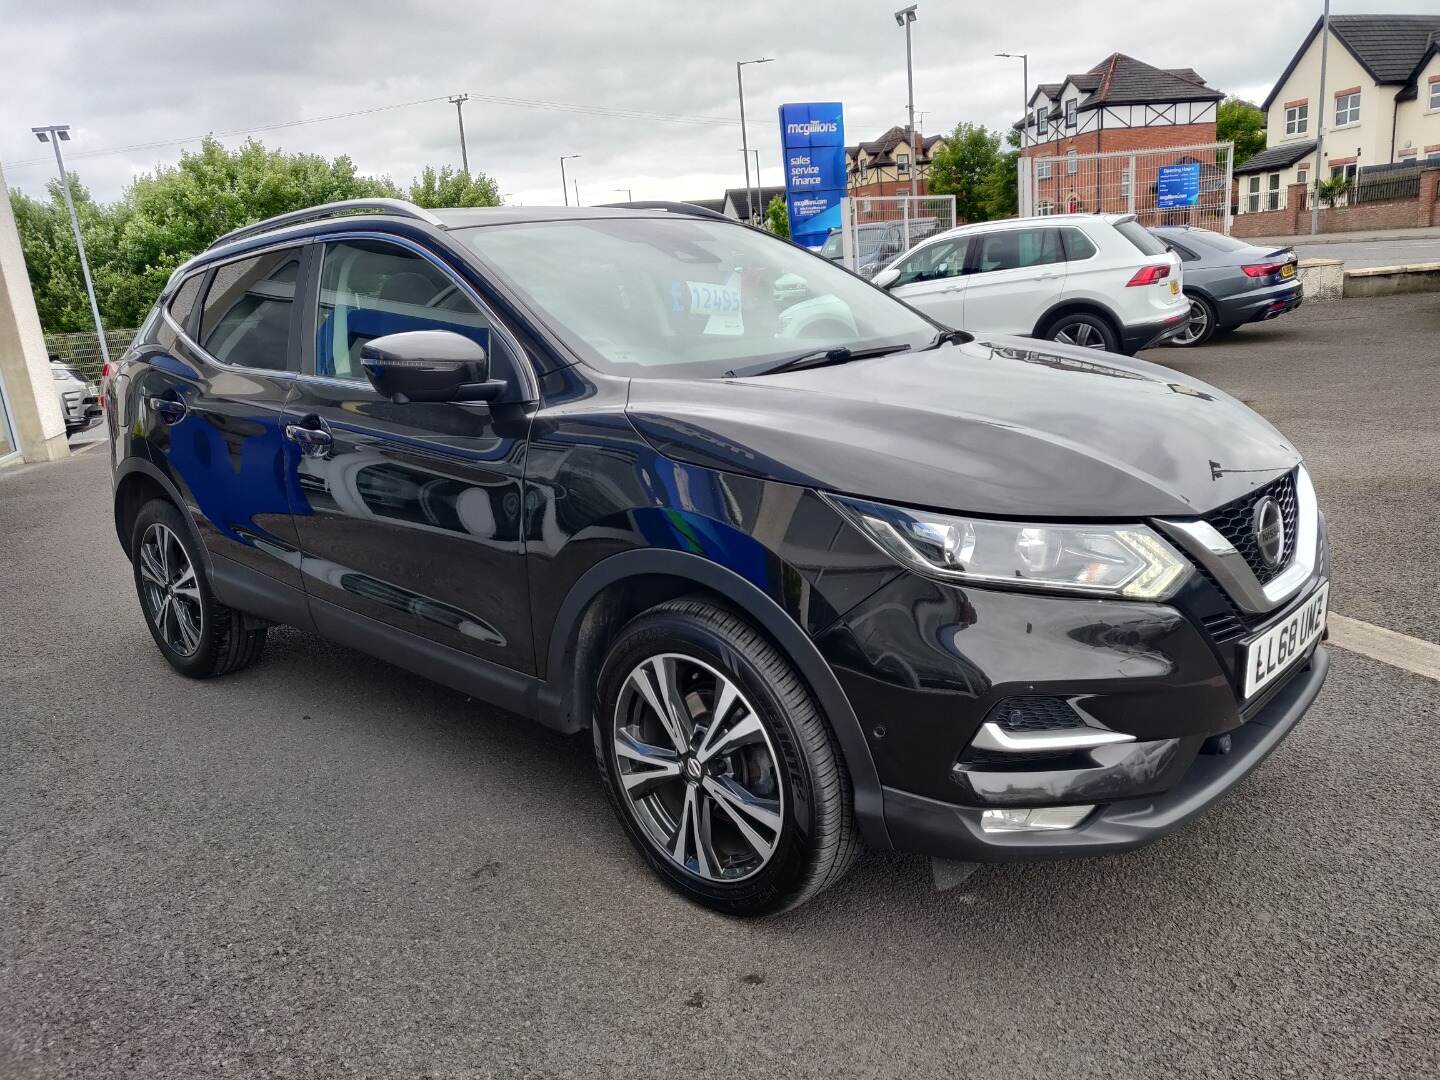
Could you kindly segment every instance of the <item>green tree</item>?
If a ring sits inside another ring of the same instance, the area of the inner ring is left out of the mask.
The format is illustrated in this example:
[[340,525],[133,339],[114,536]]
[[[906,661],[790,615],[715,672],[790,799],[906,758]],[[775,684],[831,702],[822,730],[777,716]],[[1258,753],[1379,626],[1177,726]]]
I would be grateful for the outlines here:
[[776,194],[766,208],[764,225],[769,231],[780,237],[789,239],[790,235],[790,229],[787,204],[783,196]]
[[482,173],[468,174],[458,171],[447,165],[438,171],[429,165],[410,185],[407,195],[410,201],[424,208],[499,206],[501,202],[496,181]]
[[[1016,188],[1015,151],[1001,151],[1002,135],[980,125],[961,122],[947,138],[945,147],[933,157],[926,189],[931,193],[955,195],[957,222],[978,222],[1014,214],[1018,203]],[[1010,142],[1013,146],[1017,140],[1012,136]]]
[[[75,243],[59,180],[54,178],[47,183],[48,200],[33,199],[18,192],[11,192],[11,204],[42,325],[51,332],[87,331],[93,327]],[[72,172],[67,178],[103,311],[108,284],[99,271],[112,260],[116,242],[116,227],[121,218],[113,209],[98,205]]]
[[1216,136],[1218,141],[1232,141],[1234,145],[1234,165],[1240,165],[1266,147],[1266,116],[1258,107],[1244,100],[1232,97],[1224,100],[1218,108],[1216,122]]

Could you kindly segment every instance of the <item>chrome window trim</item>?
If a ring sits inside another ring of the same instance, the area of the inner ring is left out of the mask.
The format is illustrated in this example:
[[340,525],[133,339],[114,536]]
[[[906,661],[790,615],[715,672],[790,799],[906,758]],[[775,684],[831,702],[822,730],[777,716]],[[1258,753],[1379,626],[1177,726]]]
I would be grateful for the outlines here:
[[[316,291],[314,306],[318,316],[320,286],[325,256],[324,245],[330,242],[359,239],[384,242],[408,249],[430,262],[475,305],[480,314],[488,320],[492,332],[497,332],[515,357],[517,371],[525,385],[525,402],[539,402],[538,380],[529,356],[505,324],[475,290],[432,252],[422,245],[403,237],[361,230],[322,234],[311,239],[321,247],[317,272],[313,276],[313,284]],[[299,378],[338,386],[373,388],[367,380],[348,379],[314,372],[299,374]]]
[[1297,594],[1312,577],[1318,561],[1319,525],[1318,502],[1308,473],[1302,465],[1296,469],[1297,532],[1291,565],[1263,586],[1238,551],[1209,522],[1158,520],[1154,523],[1205,568],[1243,611],[1254,614],[1272,611]]

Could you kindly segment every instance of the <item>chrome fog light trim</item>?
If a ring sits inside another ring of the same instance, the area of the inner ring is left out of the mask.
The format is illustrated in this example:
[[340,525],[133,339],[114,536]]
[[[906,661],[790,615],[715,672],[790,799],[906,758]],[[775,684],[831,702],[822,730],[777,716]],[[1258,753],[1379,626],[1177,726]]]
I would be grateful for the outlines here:
[[989,809],[983,811],[981,821],[982,831],[989,833],[1001,833],[1068,830],[1078,826],[1094,808],[1094,804],[1088,805],[1053,807]]
[[1011,753],[1047,752],[1090,749],[1101,746],[1135,741],[1135,735],[1089,727],[1058,729],[1053,731],[1009,732],[994,722],[986,722],[970,743],[972,748],[994,752]]

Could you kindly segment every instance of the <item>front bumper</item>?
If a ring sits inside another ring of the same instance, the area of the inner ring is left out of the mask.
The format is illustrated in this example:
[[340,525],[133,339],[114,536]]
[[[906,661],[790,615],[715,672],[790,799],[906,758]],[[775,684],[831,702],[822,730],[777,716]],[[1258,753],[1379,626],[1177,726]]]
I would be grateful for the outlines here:
[[[1181,752],[1178,781],[1159,794],[1110,802],[1100,806],[1074,829],[1040,832],[986,833],[980,824],[983,808],[951,804],[890,787],[884,788],[884,816],[894,846],[939,857],[974,862],[1034,861],[1105,854],[1141,847],[1183,826],[1223,796],[1270,753],[1298,723],[1318,695],[1329,669],[1328,653],[1322,645],[1252,719],[1229,734],[1231,742],[1227,755],[1200,753],[1200,739]],[[1178,771],[1174,762],[1165,767],[1166,774]]]

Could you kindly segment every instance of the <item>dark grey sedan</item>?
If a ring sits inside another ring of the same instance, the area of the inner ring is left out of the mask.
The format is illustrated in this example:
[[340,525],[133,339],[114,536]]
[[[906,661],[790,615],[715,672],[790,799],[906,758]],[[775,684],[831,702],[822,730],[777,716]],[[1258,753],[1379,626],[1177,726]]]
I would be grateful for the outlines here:
[[1150,230],[1177,253],[1182,260],[1184,291],[1190,302],[1190,320],[1181,333],[1170,340],[1173,345],[1194,346],[1206,343],[1213,335],[1229,333],[1246,323],[1270,320],[1298,308],[1303,300],[1303,288],[1297,276],[1297,260],[1293,249],[1259,247],[1213,231],[1190,227],[1159,227]]

